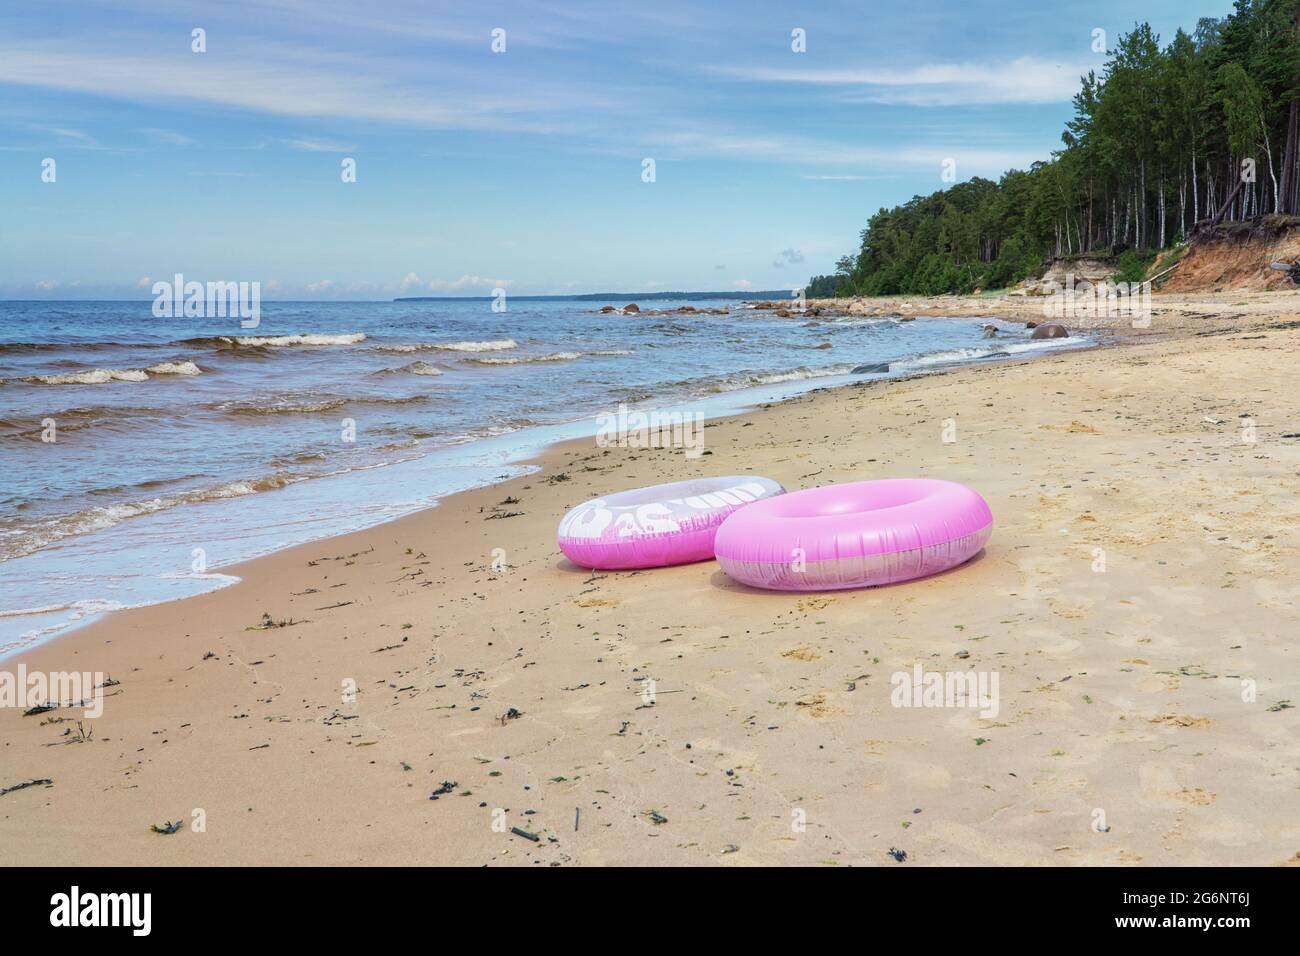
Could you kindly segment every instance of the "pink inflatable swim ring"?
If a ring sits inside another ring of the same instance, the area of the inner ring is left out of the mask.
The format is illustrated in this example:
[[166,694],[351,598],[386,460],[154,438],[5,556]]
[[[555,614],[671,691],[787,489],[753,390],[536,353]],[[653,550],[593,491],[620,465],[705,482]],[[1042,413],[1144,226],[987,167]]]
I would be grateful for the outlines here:
[[785,493],[783,486],[769,479],[755,476],[732,476],[684,481],[643,488],[587,501],[572,509],[561,521],[557,535],[560,549],[573,563],[594,569],[611,570],[658,567],[712,559],[714,552],[714,537],[721,523],[738,510],[760,500]]
[[929,479],[886,479],[828,486],[789,494],[754,504],[727,519],[717,533],[714,552],[721,567],[733,579],[758,588],[799,591],[837,590],[890,584],[934,574],[962,564],[982,549],[992,533],[992,513],[982,496],[955,482]]

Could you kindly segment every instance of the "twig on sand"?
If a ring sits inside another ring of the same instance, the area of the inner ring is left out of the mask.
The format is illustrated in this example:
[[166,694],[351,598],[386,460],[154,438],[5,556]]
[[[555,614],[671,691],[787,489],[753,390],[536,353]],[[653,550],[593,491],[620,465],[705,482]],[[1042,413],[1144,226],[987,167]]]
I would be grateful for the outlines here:
[[49,778],[37,778],[8,787],[0,788],[0,795],[4,795],[10,793],[37,786],[52,786],[53,780]]
[[269,613],[264,612],[262,620],[260,624],[246,627],[245,631],[254,631],[289,627],[308,622],[290,618],[279,620],[274,620]]

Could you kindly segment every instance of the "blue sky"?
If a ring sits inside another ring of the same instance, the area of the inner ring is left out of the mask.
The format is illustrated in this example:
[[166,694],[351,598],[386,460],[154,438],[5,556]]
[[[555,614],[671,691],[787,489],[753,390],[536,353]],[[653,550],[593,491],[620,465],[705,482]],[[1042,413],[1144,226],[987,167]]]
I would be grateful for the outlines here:
[[[1230,0],[985,0],[839,3],[679,2],[434,3],[339,0],[122,0],[94,3],[65,0],[0,8],[0,298],[148,298],[150,281],[181,273],[194,280],[261,281],[266,298],[386,299],[398,295],[484,295],[497,284],[516,294],[794,288],[856,247],[860,230],[876,210],[943,187],[942,163],[953,158],[959,180],[1025,166],[1056,148],[1079,75],[1105,59],[1091,49],[1095,27],[1115,41],[1140,15],[1168,41],[1177,27],[1229,12]],[[357,182],[341,182],[341,162],[355,159]],[[206,53],[191,52],[193,29],[205,30]],[[42,160],[55,159],[56,182],[42,182]],[[806,32],[806,53],[793,52],[791,32]],[[505,30],[505,53],[491,52],[495,28]],[[641,181],[645,158],[655,160],[655,182]]]

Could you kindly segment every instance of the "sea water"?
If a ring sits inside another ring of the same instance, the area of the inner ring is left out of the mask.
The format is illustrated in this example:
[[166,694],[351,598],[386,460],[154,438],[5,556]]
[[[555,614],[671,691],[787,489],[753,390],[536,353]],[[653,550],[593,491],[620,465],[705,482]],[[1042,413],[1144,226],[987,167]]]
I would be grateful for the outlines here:
[[[221,568],[277,549],[373,525],[431,505],[449,494],[522,473],[521,460],[559,439],[595,436],[609,416],[636,409],[715,417],[817,387],[852,382],[855,366],[888,362],[891,376],[1086,344],[1078,338],[1032,342],[1023,330],[985,341],[981,319],[920,319],[790,315],[786,318],[735,300],[646,301],[639,316],[599,312],[600,301],[514,298],[499,312],[490,299],[389,302],[263,302],[257,329],[241,328],[238,318],[157,318],[149,302],[0,302],[0,657],[110,610],[186,596],[233,581]],[[684,305],[727,313],[675,312]]]

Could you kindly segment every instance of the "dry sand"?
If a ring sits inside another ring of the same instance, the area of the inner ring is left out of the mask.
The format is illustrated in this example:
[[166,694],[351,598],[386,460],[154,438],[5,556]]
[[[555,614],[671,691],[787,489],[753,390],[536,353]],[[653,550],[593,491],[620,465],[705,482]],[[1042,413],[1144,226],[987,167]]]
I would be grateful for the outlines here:
[[[570,443],[543,455],[538,474],[447,499],[438,507],[374,529],[293,549],[235,568],[243,583],[190,600],[118,613],[23,655],[28,669],[105,671],[115,680],[89,741],[77,742],[75,711],[0,711],[0,788],[38,777],[54,783],[0,795],[0,862],[32,864],[1161,864],[1278,864],[1300,860],[1300,672],[1295,609],[1300,602],[1300,400],[1295,359],[1300,295],[1158,297],[1156,323],[1137,344],[816,393],[709,426],[706,457]],[[952,573],[887,588],[821,595],[764,593],[732,584],[712,562],[638,573],[593,574],[567,564],[553,544],[558,517],[586,497],[648,483],[748,471],[774,477],[792,490],[868,477],[937,476],[968,483],[988,498],[997,522],[986,552]],[[1001,711],[991,720],[970,709],[891,707],[891,675],[920,663],[928,670],[998,673]],[[186,827],[164,837],[149,826],[179,819]],[[969,308],[1005,316],[1002,305],[982,299]],[[264,613],[289,626],[255,630]],[[942,442],[945,419],[955,420],[956,442]]]

